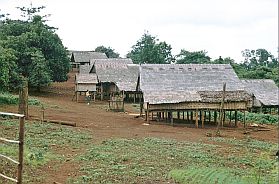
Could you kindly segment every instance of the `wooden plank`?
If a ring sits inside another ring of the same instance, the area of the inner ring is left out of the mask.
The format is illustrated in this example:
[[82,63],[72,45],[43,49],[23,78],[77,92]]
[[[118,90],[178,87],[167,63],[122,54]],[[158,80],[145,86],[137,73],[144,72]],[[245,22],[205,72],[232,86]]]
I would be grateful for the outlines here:
[[7,156],[0,154],[0,157],[2,157],[16,164],[19,164],[19,162]]
[[15,179],[4,175],[0,173],[0,176],[8,180],[10,180],[17,183],[19,181]]
[[24,115],[23,114],[11,113],[4,112],[0,112],[0,115],[15,116],[16,117],[24,117]]
[[6,139],[7,138],[0,138],[0,141],[2,141],[10,143],[14,143],[19,144],[19,141]]

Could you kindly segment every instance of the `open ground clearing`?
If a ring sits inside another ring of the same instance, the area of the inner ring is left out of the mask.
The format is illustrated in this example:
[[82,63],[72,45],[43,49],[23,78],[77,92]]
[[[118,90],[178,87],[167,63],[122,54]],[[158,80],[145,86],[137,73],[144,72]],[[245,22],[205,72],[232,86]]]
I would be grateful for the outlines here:
[[[221,130],[221,137],[214,137],[215,127],[208,127],[204,129],[190,128],[186,126],[179,126],[161,125],[154,123],[150,125],[144,125],[145,121],[141,118],[136,118],[133,114],[138,113],[137,106],[132,104],[126,105],[126,113],[107,112],[107,102],[97,102],[88,106],[84,103],[78,103],[71,101],[73,93],[73,77],[66,83],[55,84],[39,93],[31,93],[32,96],[40,100],[45,106],[45,118],[50,119],[73,122],[77,123],[77,127],[71,127],[28,120],[26,123],[24,183],[51,183],[55,182],[64,183],[173,183],[177,182],[194,183],[201,183],[205,181],[230,183],[234,181],[241,183],[278,183],[278,163],[274,155],[278,141],[277,126],[268,125],[269,131],[256,131],[249,134],[243,134],[243,128],[225,128]],[[0,135],[11,138],[17,135],[14,130],[17,125],[17,120],[0,120]],[[29,113],[32,117],[40,117],[40,106],[30,106]],[[0,151],[11,155],[16,156],[15,147],[0,146]],[[1,161],[0,171],[9,174],[14,174],[13,169]],[[17,112],[17,106],[0,106],[0,111]],[[7,183],[1,178],[0,183]],[[211,133],[213,137],[206,137]]]

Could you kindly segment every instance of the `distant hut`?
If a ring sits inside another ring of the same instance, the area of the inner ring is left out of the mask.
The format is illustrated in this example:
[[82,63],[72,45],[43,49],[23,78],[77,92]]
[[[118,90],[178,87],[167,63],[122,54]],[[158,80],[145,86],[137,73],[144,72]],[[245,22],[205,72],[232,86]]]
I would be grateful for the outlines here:
[[277,86],[273,80],[269,79],[243,79],[245,80],[241,80],[244,85],[246,90],[251,93],[253,94],[253,106],[252,111],[258,111],[263,112],[261,111],[267,112],[271,112],[273,108],[274,109],[278,109],[279,104],[279,100],[278,96],[279,90]]
[[[242,110],[246,110],[252,106],[252,97],[246,92],[242,83],[237,76],[232,67],[228,64],[144,64],[140,66],[140,76],[139,85],[140,89],[143,93],[144,103],[143,107],[146,114],[146,120],[149,121],[150,112],[152,119],[155,112],[157,119],[173,122],[173,117],[175,113],[178,119],[185,119],[190,122],[194,122],[193,115],[195,118],[195,124],[197,128],[200,122],[204,127],[205,116],[210,123],[211,120],[211,113],[214,112],[214,122],[217,122],[217,113],[221,114],[224,118],[222,119],[224,122],[225,116],[222,114],[226,111],[235,111],[235,122],[237,122],[237,111]],[[226,83],[226,88],[223,101],[223,84]]]
[[90,60],[93,59],[106,59],[107,57],[105,53],[96,52],[92,51],[71,51],[71,64],[72,68],[77,68],[78,70],[80,66],[83,65],[90,64]]
[[84,95],[85,95],[86,91],[88,90],[91,95],[93,95],[93,99],[95,102],[96,86],[98,82],[96,74],[91,74],[87,73],[89,74],[76,74],[75,79],[75,95],[77,103],[79,100],[79,96]]
[[94,73],[96,73],[99,82],[98,86],[100,95],[101,95],[101,101],[105,98],[110,98],[117,93],[124,94],[128,99],[130,95],[133,95],[134,101],[137,99],[139,100],[141,97],[137,90],[137,84],[139,76],[139,65],[133,64],[131,59],[115,58],[111,58],[107,59],[97,59],[91,60],[93,67],[87,71]]

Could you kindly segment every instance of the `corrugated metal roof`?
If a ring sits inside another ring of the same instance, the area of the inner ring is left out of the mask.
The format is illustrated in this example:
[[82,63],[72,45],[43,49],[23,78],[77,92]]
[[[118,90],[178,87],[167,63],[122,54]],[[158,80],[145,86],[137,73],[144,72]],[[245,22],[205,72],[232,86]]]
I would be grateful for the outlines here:
[[279,105],[279,101],[278,96],[279,90],[274,81],[270,79],[245,79],[240,81],[245,85],[245,89],[251,93],[253,93],[256,98],[256,100],[259,100],[263,105],[268,106],[277,106]]
[[[223,83],[226,83],[226,91],[236,92],[240,92],[232,98],[233,94],[226,97],[231,99],[229,100],[243,100],[249,95],[245,95],[244,86],[239,79],[233,69],[229,64],[145,64],[140,66],[140,88],[144,95],[144,102],[148,102],[151,104],[172,103],[215,100],[212,92],[218,93],[223,90]],[[206,92],[211,92],[207,94]]]

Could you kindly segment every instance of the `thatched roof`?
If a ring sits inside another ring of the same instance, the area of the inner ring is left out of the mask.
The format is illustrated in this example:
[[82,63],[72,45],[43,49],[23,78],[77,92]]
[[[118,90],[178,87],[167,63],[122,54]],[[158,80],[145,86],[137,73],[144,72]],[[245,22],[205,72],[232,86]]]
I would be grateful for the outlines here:
[[80,84],[97,84],[98,82],[96,74],[91,74],[87,73],[89,74],[76,74],[76,78],[75,83]]
[[71,61],[77,63],[89,63],[91,59],[106,59],[107,57],[105,53],[96,52],[92,51],[72,51]]
[[92,72],[96,72],[99,82],[111,82],[115,83],[120,91],[122,90],[127,91],[136,91],[137,82],[139,73],[139,65],[132,64],[132,60],[130,59],[111,58],[107,59],[95,59],[90,61],[93,65]]
[[251,96],[244,91],[244,87],[231,66],[228,64],[145,64],[140,66],[140,88],[144,95],[144,102],[148,102],[151,104],[176,103],[185,102],[221,102],[223,83],[226,83],[226,94],[225,101],[240,101],[247,100]]
[[274,81],[270,79],[245,79],[240,81],[245,85],[246,90],[250,92],[251,93],[253,93],[256,98],[257,102],[258,101],[265,106],[278,106],[279,104],[279,100],[278,96],[279,90]]

